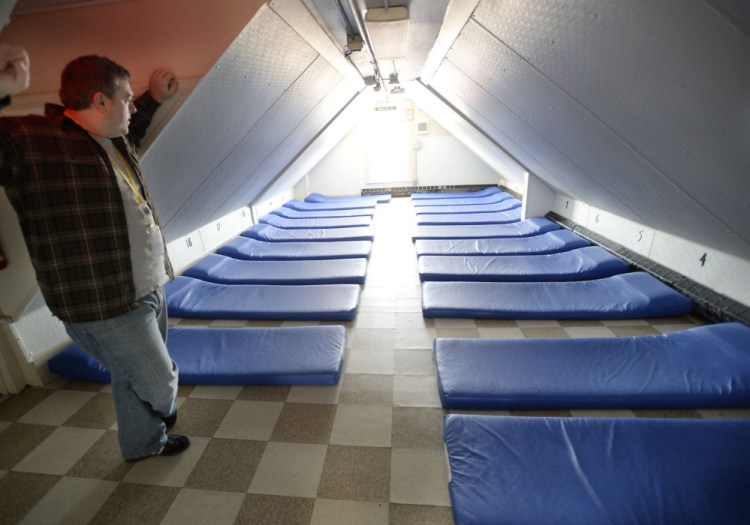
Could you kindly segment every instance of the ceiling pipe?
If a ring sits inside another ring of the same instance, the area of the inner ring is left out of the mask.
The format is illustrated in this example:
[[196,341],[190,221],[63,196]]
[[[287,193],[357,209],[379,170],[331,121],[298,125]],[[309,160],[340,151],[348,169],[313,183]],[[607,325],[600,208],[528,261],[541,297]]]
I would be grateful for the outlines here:
[[370,54],[378,83],[385,91],[387,96],[389,94],[387,86],[383,79],[371,40],[367,31],[361,14],[355,4],[355,0],[348,0],[348,3],[353,15],[355,22],[360,33],[367,46],[368,50]]

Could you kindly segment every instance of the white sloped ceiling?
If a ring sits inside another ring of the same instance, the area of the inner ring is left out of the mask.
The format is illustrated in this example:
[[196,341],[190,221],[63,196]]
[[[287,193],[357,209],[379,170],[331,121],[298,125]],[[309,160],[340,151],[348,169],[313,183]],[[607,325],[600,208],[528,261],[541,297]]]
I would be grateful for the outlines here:
[[557,191],[640,223],[746,259],[750,257],[750,192],[747,182],[750,167],[750,40],[741,16],[725,2],[690,0],[668,2],[598,0],[480,1],[430,80],[429,87],[470,119],[525,166]]

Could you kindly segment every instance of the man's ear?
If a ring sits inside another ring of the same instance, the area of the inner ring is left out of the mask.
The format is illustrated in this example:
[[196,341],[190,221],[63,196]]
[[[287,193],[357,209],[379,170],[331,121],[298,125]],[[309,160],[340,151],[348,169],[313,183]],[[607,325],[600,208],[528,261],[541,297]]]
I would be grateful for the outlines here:
[[96,109],[101,110],[105,109],[106,105],[106,101],[107,97],[101,92],[95,92],[92,98],[92,108]]

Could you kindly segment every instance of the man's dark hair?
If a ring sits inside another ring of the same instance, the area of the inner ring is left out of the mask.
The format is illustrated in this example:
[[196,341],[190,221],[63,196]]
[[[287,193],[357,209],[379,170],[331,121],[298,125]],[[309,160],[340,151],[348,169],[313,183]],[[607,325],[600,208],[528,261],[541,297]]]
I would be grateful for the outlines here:
[[130,73],[123,67],[108,58],[92,55],[88,55],[74,59],[64,69],[61,76],[60,99],[65,107],[74,110],[82,110],[91,107],[93,96],[96,92],[101,92],[109,98],[113,97],[117,87],[117,79],[130,79]]

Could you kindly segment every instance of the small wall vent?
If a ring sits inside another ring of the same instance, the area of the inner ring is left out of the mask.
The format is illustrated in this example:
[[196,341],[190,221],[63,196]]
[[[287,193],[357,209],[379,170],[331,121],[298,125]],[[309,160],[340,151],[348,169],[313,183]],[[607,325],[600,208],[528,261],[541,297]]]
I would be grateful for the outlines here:
[[417,122],[417,134],[427,134],[428,132],[428,123],[426,122]]

